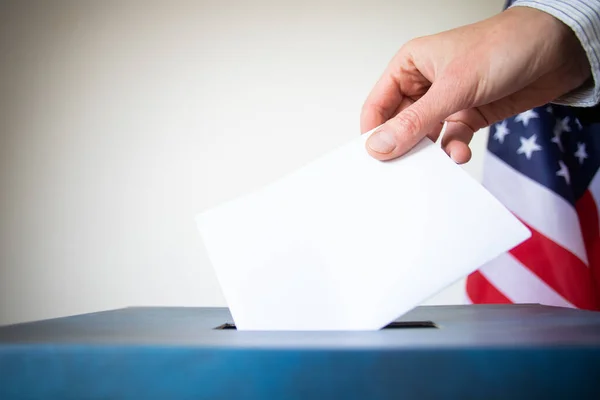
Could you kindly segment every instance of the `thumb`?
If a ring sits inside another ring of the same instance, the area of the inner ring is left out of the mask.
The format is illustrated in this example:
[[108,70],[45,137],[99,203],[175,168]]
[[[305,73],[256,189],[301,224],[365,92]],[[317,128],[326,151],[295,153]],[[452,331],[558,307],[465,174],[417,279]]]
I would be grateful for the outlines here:
[[421,98],[403,110],[394,117],[383,124],[372,133],[366,142],[366,148],[370,155],[379,160],[388,160],[396,158],[406,153],[411,149],[428,134],[435,131],[446,118],[458,111],[457,101],[448,95],[453,91],[443,90],[442,86],[434,84]]

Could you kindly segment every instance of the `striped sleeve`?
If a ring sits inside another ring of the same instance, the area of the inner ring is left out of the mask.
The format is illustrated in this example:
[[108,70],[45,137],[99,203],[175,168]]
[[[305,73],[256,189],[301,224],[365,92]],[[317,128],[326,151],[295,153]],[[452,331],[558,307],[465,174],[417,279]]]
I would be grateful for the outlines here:
[[554,103],[577,107],[590,107],[600,103],[600,0],[516,0],[510,7],[525,6],[538,9],[550,14],[564,23],[571,28],[581,43],[587,55],[591,68],[593,78],[591,83],[573,91],[555,101]]

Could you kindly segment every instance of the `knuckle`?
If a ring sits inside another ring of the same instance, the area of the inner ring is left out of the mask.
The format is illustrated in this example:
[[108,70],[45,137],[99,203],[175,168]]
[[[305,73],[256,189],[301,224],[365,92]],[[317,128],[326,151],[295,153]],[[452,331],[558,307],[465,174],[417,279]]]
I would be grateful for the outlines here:
[[401,50],[409,53],[416,49],[420,48],[423,45],[427,38],[426,36],[418,36],[414,38],[413,38],[402,45]]
[[418,112],[412,108],[407,108],[401,113],[397,119],[398,130],[412,136],[419,136],[419,135],[423,129],[423,122],[422,118]]

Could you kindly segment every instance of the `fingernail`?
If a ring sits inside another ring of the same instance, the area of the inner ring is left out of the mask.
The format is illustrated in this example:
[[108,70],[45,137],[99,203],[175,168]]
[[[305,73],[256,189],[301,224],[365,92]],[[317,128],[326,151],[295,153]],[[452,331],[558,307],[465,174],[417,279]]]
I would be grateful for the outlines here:
[[386,154],[391,152],[395,149],[396,145],[393,134],[384,130],[380,130],[382,131],[377,131],[372,134],[367,141],[367,144],[370,149],[378,153]]
[[456,163],[458,163],[458,161],[456,157],[455,156],[451,150],[449,153],[450,158]]

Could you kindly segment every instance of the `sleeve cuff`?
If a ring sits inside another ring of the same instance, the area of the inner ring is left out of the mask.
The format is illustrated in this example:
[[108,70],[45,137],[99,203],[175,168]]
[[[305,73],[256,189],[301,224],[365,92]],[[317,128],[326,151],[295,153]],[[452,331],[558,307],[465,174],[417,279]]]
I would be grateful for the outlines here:
[[600,103],[600,36],[600,7],[592,4],[595,0],[588,1],[584,0],[545,0],[541,1],[531,0],[516,0],[509,8],[520,6],[531,7],[550,14],[571,28],[580,42],[587,55],[591,67],[592,77],[589,82],[569,93],[557,99],[553,103],[569,106],[580,107],[590,107]]

